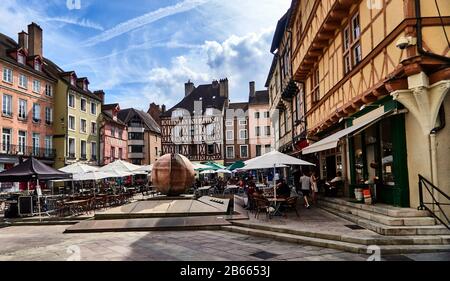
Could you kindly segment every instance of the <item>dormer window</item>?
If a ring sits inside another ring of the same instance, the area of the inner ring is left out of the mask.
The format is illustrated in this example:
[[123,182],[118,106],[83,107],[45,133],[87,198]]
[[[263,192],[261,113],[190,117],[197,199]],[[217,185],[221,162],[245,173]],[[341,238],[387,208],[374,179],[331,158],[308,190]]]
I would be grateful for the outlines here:
[[88,91],[88,82],[86,81],[84,81],[83,85],[83,89],[84,91]]
[[37,71],[41,71],[42,67],[42,66],[39,60],[35,60],[34,69]]
[[22,53],[18,53],[17,58],[18,63],[19,63],[23,65],[25,64],[25,57]]
[[72,86],[76,86],[76,79],[74,75],[72,75],[70,79],[70,82]]

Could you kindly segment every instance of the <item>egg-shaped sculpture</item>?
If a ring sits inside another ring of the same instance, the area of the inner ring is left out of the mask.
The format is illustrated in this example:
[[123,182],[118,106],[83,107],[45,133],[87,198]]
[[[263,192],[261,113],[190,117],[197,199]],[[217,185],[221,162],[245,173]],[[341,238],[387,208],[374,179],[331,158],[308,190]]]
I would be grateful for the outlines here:
[[152,174],[152,182],[158,192],[168,196],[177,196],[184,193],[187,189],[191,187],[195,179],[195,172],[192,163],[185,156],[178,154],[167,154],[159,158],[160,159],[153,165]]

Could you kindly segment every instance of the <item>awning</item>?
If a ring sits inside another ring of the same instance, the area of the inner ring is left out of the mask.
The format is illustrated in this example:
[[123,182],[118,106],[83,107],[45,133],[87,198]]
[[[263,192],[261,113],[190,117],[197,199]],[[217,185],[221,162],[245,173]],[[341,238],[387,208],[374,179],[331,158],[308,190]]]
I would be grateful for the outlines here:
[[340,139],[356,131],[369,126],[377,122],[381,119],[391,114],[395,111],[393,110],[386,112],[384,110],[384,106],[378,110],[374,110],[372,114],[372,112],[361,118],[362,120],[356,124],[352,126],[342,130],[324,139],[311,145],[303,150],[302,152],[304,155],[318,152],[323,151],[330,149],[336,148]]

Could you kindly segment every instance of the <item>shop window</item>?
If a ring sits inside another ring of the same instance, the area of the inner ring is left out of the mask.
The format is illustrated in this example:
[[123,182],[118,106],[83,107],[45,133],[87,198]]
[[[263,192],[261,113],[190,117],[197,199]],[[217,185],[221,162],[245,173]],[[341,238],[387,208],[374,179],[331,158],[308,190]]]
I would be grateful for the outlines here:
[[392,131],[392,126],[388,119],[382,121],[381,139],[382,163],[382,176],[384,184],[391,186],[395,185],[395,181],[393,165],[393,154]]

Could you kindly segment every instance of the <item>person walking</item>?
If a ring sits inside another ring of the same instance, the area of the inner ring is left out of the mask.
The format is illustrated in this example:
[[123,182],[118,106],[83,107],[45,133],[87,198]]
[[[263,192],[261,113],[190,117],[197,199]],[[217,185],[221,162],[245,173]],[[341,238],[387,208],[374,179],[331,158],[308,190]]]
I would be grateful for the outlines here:
[[300,179],[301,192],[302,192],[304,198],[305,204],[305,206],[308,210],[310,207],[310,205],[308,200],[308,196],[310,196],[311,190],[311,179],[307,174],[306,172],[303,172],[303,176]]
[[318,178],[315,171],[313,171],[311,177],[311,184],[312,200],[313,204],[316,204],[317,202],[317,196],[319,191],[318,188]]

